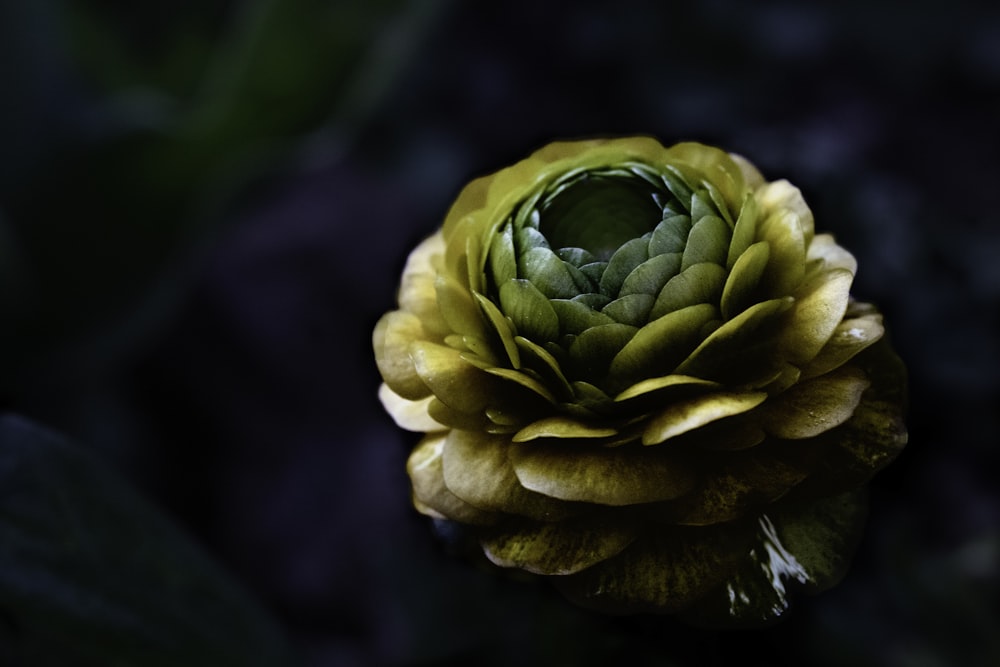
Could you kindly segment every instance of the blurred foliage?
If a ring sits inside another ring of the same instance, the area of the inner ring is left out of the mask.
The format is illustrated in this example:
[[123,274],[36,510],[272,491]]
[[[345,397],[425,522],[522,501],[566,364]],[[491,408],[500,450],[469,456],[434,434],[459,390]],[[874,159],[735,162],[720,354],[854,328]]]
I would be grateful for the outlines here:
[[[14,398],[54,365],[63,376],[67,365],[80,361],[79,346],[96,346],[100,360],[128,351],[183,287],[184,260],[225,221],[226,212],[255,182],[294,158],[305,145],[321,159],[334,160],[349,147],[368,111],[379,99],[439,3],[384,1],[363,4],[322,0],[249,0],[242,2],[127,3],[110,0],[59,3],[53,1],[5,3],[0,19],[10,63],[0,83],[17,94],[0,119],[0,131],[10,147],[0,179],[0,210],[4,244],[0,266],[19,308],[3,312],[0,392]],[[26,25],[35,28],[30,39],[23,32]]]

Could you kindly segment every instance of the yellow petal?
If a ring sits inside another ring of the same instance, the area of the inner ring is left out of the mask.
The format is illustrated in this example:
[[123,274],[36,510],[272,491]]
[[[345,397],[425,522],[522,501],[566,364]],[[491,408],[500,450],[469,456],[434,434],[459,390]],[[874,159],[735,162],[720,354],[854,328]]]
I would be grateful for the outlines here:
[[812,360],[828,342],[844,315],[848,304],[853,275],[844,268],[816,274],[807,281],[796,295],[796,300],[786,316],[786,321],[779,335],[779,344],[785,358],[793,364],[802,365]]
[[511,461],[518,478],[524,487],[545,495],[568,500],[618,506],[652,502],[674,498],[687,492],[694,485],[694,477],[690,468],[680,456],[668,455],[656,450],[627,446],[610,448],[529,442],[514,445],[511,449]]
[[446,430],[445,426],[433,419],[428,412],[428,407],[434,396],[429,396],[416,402],[404,398],[395,393],[388,385],[383,384],[379,386],[378,396],[383,406],[400,428],[415,432],[432,432]]
[[442,459],[442,452],[446,434],[442,433],[424,437],[410,455],[407,462],[407,471],[411,480],[415,504],[420,511],[433,510],[433,516],[471,524],[488,524],[496,522],[498,515],[484,511],[466,503],[449,491],[444,482]]
[[850,419],[861,400],[863,392],[870,384],[864,372],[857,368],[847,366],[799,384],[771,400],[761,414],[761,424],[766,431],[780,438],[793,439],[811,438],[835,427]]
[[657,444],[717,420],[747,412],[758,406],[768,397],[765,392],[717,392],[674,404],[658,414],[650,420],[642,436],[643,445]]
[[517,568],[543,575],[566,575],[575,573],[618,554],[635,539],[637,529],[633,522],[621,520],[617,515],[589,513],[557,522],[539,522],[523,521],[487,532],[481,543],[487,557],[498,566]]
[[521,485],[508,458],[508,452],[511,446],[509,437],[478,432],[452,430],[448,435],[442,448],[444,481],[449,490],[464,501],[481,509],[524,516],[541,521],[559,520],[573,514],[573,506],[556,499],[528,490]]
[[410,354],[411,345],[425,339],[426,333],[419,319],[414,314],[402,311],[392,311],[382,316],[377,323],[373,333],[373,345],[377,366],[384,381],[401,397],[411,400],[418,400],[430,395],[431,391],[419,376]]

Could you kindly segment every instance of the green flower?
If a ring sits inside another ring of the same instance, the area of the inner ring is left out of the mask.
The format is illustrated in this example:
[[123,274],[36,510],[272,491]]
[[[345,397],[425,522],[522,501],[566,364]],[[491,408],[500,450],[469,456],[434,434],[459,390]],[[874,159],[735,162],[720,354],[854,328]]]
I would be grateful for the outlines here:
[[864,519],[863,485],[903,449],[905,371],[886,341],[879,312],[849,297],[857,263],[830,235],[814,233],[813,216],[797,188],[785,181],[767,182],[747,160],[695,142],[665,148],[650,137],[553,143],[523,161],[469,184],[454,203],[441,230],[414,249],[403,272],[398,309],[382,316],[373,335],[383,405],[402,428],[425,433],[407,463],[419,512],[463,527],[493,564],[548,576],[571,600],[609,612],[677,612],[703,623],[755,624],[781,615],[793,585],[816,591],[830,587],[843,575]]

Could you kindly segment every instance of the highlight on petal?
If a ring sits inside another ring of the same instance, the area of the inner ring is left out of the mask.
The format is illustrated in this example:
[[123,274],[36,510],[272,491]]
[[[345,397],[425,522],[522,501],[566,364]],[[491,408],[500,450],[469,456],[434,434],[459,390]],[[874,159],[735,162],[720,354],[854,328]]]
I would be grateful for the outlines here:
[[829,340],[845,313],[849,299],[849,292],[854,276],[843,268],[815,275],[796,296],[796,301],[787,316],[787,322],[779,335],[784,356],[792,363],[804,364],[812,360]]

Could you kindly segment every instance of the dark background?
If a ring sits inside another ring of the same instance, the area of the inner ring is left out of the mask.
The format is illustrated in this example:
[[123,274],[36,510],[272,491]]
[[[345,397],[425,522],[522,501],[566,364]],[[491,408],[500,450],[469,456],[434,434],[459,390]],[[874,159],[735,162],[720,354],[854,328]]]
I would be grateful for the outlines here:
[[[1000,501],[996,480],[1000,434],[1000,9],[970,2],[782,1],[495,3],[302,0],[76,0],[5,0],[0,6],[0,395],[3,409],[65,436],[135,485],[263,604],[305,665],[566,664],[978,665],[1000,664]],[[574,609],[545,587],[486,574],[446,555],[409,503],[404,461],[414,438],[397,430],[378,405],[369,331],[380,314],[390,309],[407,250],[436,227],[464,182],[514,162],[552,139],[635,133],[715,144],[751,158],[769,179],[786,178],[801,187],[822,231],[830,232],[860,260],[854,295],[878,305],[911,375],[910,445],[873,483],[870,524],[851,573],[837,589],[799,603],[785,621],[769,629],[718,634],[688,630],[656,618],[606,618]],[[0,595],[0,642],[37,634]]]

